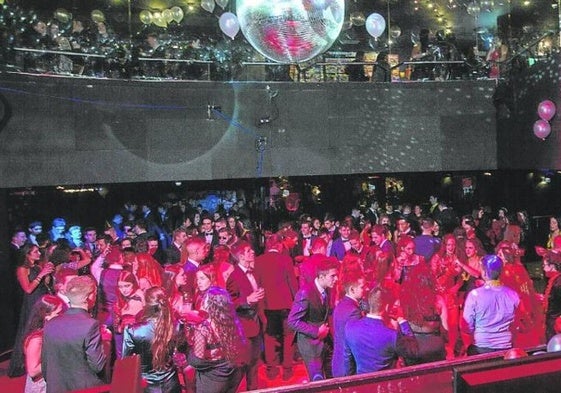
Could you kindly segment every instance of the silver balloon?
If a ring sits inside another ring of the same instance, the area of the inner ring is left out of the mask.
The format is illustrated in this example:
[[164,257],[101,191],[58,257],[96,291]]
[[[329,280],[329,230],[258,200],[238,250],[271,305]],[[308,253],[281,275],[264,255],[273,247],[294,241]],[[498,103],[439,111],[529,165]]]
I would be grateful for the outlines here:
[[561,334],[556,334],[548,341],[547,348],[547,352],[556,352],[561,351]]
[[237,15],[241,29],[245,37],[256,50],[266,57],[276,62],[298,63],[312,59],[332,46],[339,35],[343,26],[345,11],[345,0],[318,1],[310,0],[236,0],[236,7]]

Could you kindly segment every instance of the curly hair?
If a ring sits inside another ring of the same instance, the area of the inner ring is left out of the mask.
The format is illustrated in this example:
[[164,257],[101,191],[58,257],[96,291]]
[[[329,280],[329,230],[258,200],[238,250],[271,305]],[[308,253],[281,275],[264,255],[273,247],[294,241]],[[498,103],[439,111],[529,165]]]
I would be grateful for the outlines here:
[[436,295],[435,288],[436,284],[432,275],[427,266],[420,264],[412,269],[410,273],[410,279],[403,282],[401,287],[400,296],[400,302],[405,318],[417,326],[423,326],[426,317],[434,316],[437,312],[436,307]]
[[159,287],[153,287],[146,290],[145,295],[146,303],[144,313],[144,319],[155,319],[154,337],[150,347],[153,355],[152,363],[154,370],[163,370],[169,365],[171,350],[173,346],[173,322],[171,308],[168,298],[163,288]]
[[215,332],[219,338],[223,348],[225,359],[234,363],[239,363],[243,349],[242,344],[247,341],[244,335],[232,301],[227,291],[219,287],[213,286],[208,289],[203,299],[203,304],[206,312],[208,313],[209,319],[214,326]]

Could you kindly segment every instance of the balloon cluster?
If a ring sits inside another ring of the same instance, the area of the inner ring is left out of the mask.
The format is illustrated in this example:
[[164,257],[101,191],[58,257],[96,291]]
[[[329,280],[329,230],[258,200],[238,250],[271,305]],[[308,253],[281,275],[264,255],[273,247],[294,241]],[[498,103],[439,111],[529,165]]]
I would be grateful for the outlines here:
[[[219,19],[219,26],[222,32],[227,36],[233,40],[238,33],[240,29],[240,25],[237,17],[234,13],[230,12],[223,12]],[[206,12],[213,13],[216,5],[217,5],[224,10],[227,5],[229,0],[201,0],[201,6]]]
[[201,7],[205,10],[211,13],[214,11],[216,4],[224,10],[227,5],[229,0],[201,0]]
[[165,28],[169,24],[173,22],[180,23],[184,17],[184,13],[182,8],[178,6],[174,6],[174,7],[160,11],[156,11],[152,12],[147,10],[140,11],[139,18],[144,25],[148,25],[153,24],[156,26]]
[[540,119],[535,122],[533,126],[533,131],[535,136],[543,140],[548,137],[551,132],[551,126],[549,122],[554,116],[556,112],[556,107],[554,103],[550,100],[545,100],[540,102],[538,106],[537,112]]

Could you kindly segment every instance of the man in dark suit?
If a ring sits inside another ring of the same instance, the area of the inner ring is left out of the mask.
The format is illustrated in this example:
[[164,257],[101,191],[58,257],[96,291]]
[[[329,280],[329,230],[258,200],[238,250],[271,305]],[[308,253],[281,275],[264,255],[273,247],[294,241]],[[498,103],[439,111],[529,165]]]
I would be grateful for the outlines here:
[[345,342],[345,326],[348,321],[359,319],[363,316],[360,304],[365,292],[365,279],[363,275],[359,273],[349,274],[342,283],[346,295],[341,299],[334,309],[333,316],[333,336],[334,346],[332,362],[332,367],[333,377],[338,377],[352,375],[356,374],[356,363],[349,348]]
[[333,243],[331,248],[330,255],[336,257],[341,262],[347,251],[349,251],[351,247],[349,242],[349,238],[351,231],[351,229],[348,223],[342,223],[339,228],[340,236],[336,239],[333,240]]
[[49,321],[44,327],[41,363],[43,375],[47,384],[47,393],[57,393],[89,388],[105,384],[98,374],[103,370],[106,363],[106,356],[102,349],[102,339],[99,323],[89,315],[89,311],[95,303],[96,297],[96,283],[90,276],[79,276],[69,282],[66,289],[66,295],[70,301],[70,307],[64,314]]
[[165,251],[165,258],[166,264],[170,264],[183,263],[182,259],[181,261],[182,251],[185,246],[184,244],[187,237],[186,232],[184,228],[179,227],[173,231],[173,235],[172,242],[169,247]]
[[231,251],[233,258],[238,262],[227,281],[226,286],[234,304],[235,309],[249,343],[249,360],[244,370],[247,384],[247,390],[254,390],[258,389],[258,362],[261,352],[261,323],[266,324],[266,320],[263,310],[263,300],[265,296],[265,292],[263,288],[259,287],[257,280],[253,272],[255,265],[255,253],[249,243],[244,241],[240,241],[232,246]]
[[186,275],[187,285],[182,289],[192,297],[193,299],[195,294],[195,279],[197,270],[204,261],[208,255],[208,249],[206,244],[203,239],[197,237],[193,237],[186,240],[184,246],[186,249],[188,256],[186,262],[182,265]]
[[204,215],[201,219],[201,232],[198,236],[205,240],[206,243],[213,247],[218,244],[218,236],[216,232],[213,227],[213,222],[210,216]]
[[331,377],[331,341],[328,319],[332,311],[330,302],[332,289],[337,281],[338,266],[336,261],[328,257],[318,262],[316,278],[313,283],[303,286],[297,293],[288,317],[288,325],[296,332],[298,348],[304,362],[311,381],[320,380]]
[[408,322],[401,317],[395,316],[399,331],[387,326],[383,321],[385,306],[383,291],[379,286],[370,291],[368,296],[369,310],[368,314],[363,318],[348,321],[345,327],[345,341],[356,361],[357,368],[356,373],[361,374],[392,368],[399,357],[417,357],[418,346]]
[[282,254],[283,246],[282,235],[274,234],[267,238],[266,245],[266,252],[255,259],[255,276],[264,289],[266,294],[264,298],[264,310],[267,321],[267,326],[264,334],[266,371],[269,379],[274,379],[278,374],[278,369],[275,363],[277,346],[282,349],[283,380],[289,380],[293,374],[293,353],[292,346],[295,334],[288,328],[287,319],[294,297],[298,289],[298,284],[291,256]]
[[293,251],[295,258],[300,257],[300,261],[296,261],[300,263],[303,257],[309,257],[311,254],[311,249],[313,241],[317,236],[312,235],[312,229],[310,221],[303,221],[300,226],[300,234],[298,238],[298,242],[295,247]]

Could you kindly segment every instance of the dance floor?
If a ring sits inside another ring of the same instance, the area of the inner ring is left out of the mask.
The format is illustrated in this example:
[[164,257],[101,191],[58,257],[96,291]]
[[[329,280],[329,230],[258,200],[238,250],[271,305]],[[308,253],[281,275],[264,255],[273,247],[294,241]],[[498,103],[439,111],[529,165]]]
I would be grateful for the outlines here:
[[[285,381],[282,378],[282,374],[271,380],[266,377],[266,369],[264,365],[259,366],[259,388],[264,389],[290,385],[307,383],[308,381],[306,370],[301,360],[294,365],[294,374],[289,380]],[[21,393],[24,391],[25,377],[15,378],[10,378],[6,375],[9,361],[0,362],[0,393]],[[526,263],[526,267],[534,282],[536,292],[543,293],[545,285],[545,281],[543,277],[541,262]],[[245,381],[242,381],[239,392],[245,391]]]

